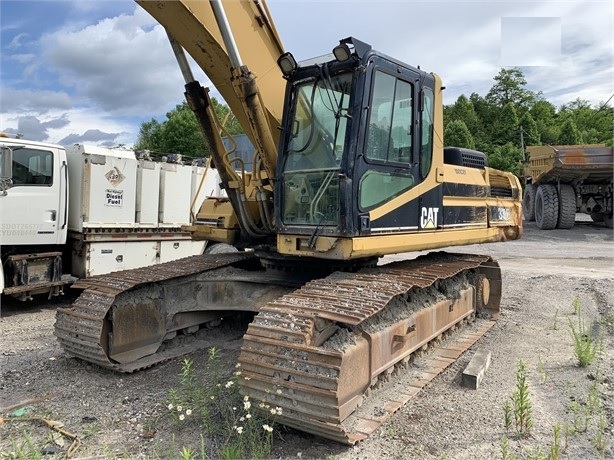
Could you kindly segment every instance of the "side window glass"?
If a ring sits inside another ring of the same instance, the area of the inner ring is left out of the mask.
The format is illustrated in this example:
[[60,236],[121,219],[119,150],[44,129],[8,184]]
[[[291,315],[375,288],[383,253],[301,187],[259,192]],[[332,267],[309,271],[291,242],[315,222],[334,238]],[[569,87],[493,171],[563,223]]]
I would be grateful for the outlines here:
[[412,131],[412,89],[410,84],[382,72],[376,72],[375,77],[366,146],[366,155],[369,159],[395,163],[409,163],[411,159]]
[[422,112],[421,124],[422,128],[421,136],[420,159],[421,177],[424,179],[429,173],[432,163],[433,135],[433,106],[434,96],[431,88],[426,87],[423,89],[424,93],[424,108]]
[[12,179],[15,186],[20,185],[51,185],[53,176],[52,159],[52,153],[48,151],[34,150],[26,148],[20,148],[13,151],[13,160],[12,169],[13,175]]
[[370,209],[388,200],[397,196],[414,185],[414,180],[411,174],[392,173],[381,171],[369,170],[361,177],[359,187],[359,205],[362,210]]
[[415,185],[415,179],[411,172],[413,132],[413,112],[412,85],[391,75],[376,70],[374,77],[374,82],[365,148],[365,154],[369,168],[361,177],[359,183],[359,206],[362,211],[371,209],[403,193]]

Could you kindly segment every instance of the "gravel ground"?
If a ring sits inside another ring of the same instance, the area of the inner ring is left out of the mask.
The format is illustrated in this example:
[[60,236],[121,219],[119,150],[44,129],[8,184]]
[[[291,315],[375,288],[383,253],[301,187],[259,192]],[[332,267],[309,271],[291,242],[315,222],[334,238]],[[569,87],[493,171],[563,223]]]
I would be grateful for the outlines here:
[[[614,458],[614,244],[612,230],[582,221],[571,230],[542,231],[527,223],[524,237],[519,241],[457,248],[453,251],[492,254],[500,263],[503,275],[503,294],[500,319],[488,333],[393,416],[374,436],[354,446],[345,446],[282,427],[275,432],[272,458],[381,459],[481,459],[502,458],[501,439],[509,437],[509,452],[517,458],[535,458],[538,450],[547,455],[554,441],[553,428],[560,425],[560,459]],[[166,416],[169,390],[178,387],[181,359],[174,360],[131,375],[118,375],[65,356],[52,334],[56,308],[70,299],[20,304],[3,299],[0,327],[0,417],[7,419],[16,414],[61,421],[65,430],[80,437],[82,441],[73,458],[173,458],[172,447],[198,443],[201,427],[191,424],[176,426]],[[39,452],[49,452],[42,458],[63,458],[69,443],[54,442],[49,429],[27,421],[10,421],[0,425],[0,459],[16,457],[11,452],[29,453],[24,458],[36,458]],[[533,410],[532,436],[518,441],[504,427],[503,405],[515,390],[518,361],[525,361],[529,373],[528,384]],[[602,341],[601,357],[587,368],[576,367],[569,322],[579,320],[573,305],[576,298],[591,334]],[[461,387],[461,374],[476,350],[489,350],[492,357],[491,364],[478,391]],[[237,358],[240,339],[219,340],[226,373],[231,375]],[[198,370],[205,367],[206,352],[190,356]],[[415,255],[387,256],[385,262]]]

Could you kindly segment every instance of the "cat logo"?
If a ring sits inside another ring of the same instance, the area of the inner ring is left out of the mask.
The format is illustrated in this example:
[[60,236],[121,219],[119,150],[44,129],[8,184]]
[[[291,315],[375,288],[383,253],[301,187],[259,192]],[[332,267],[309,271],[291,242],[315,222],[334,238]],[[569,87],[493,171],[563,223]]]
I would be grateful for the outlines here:
[[421,211],[420,222],[420,227],[423,229],[433,229],[437,227],[437,220],[439,209],[438,207],[434,208],[430,208],[422,207]]

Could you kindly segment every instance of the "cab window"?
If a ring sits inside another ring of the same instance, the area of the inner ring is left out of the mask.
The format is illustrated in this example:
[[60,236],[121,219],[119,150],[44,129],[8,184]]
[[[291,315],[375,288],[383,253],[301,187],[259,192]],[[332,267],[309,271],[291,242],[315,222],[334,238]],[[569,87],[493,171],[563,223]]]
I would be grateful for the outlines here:
[[362,211],[372,209],[408,190],[416,184],[412,173],[413,117],[413,89],[410,83],[380,71],[375,71],[372,97],[364,152],[369,167],[359,180],[359,206]]
[[25,148],[20,148],[13,151],[12,174],[12,181],[14,186],[27,185],[52,185],[53,164],[52,160],[53,156],[52,152]]

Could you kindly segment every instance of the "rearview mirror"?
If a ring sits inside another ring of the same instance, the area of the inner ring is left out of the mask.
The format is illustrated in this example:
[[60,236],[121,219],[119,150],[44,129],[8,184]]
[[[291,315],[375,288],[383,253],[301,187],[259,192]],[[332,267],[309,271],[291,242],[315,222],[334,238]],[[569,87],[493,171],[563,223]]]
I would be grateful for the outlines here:
[[10,147],[2,146],[0,148],[0,194],[5,195],[7,194],[7,190],[12,186],[12,150]]

